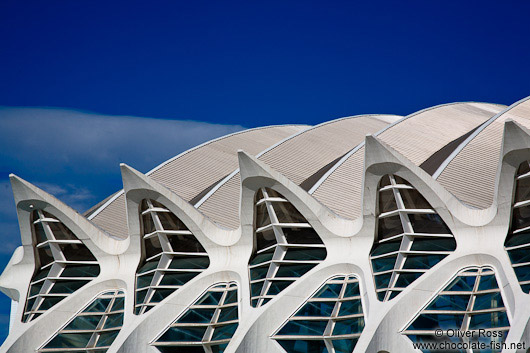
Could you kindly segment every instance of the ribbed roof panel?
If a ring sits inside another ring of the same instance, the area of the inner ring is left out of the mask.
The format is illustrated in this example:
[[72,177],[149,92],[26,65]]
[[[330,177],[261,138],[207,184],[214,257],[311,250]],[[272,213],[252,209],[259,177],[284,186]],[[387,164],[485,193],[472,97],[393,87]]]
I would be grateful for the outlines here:
[[240,175],[238,172],[234,177],[230,178],[225,184],[214,193],[215,197],[210,198],[199,207],[199,210],[215,222],[225,227],[233,229],[238,228],[239,224],[240,188]]
[[[392,147],[419,166],[434,153],[450,142],[487,121],[491,117],[503,110],[504,106],[482,103],[454,103],[430,108],[408,116],[379,134],[378,138]],[[313,194],[320,201],[340,215],[347,218],[357,218],[361,213],[361,192],[363,172],[364,148],[358,150],[325,179]]]
[[[370,116],[359,116],[340,119],[325,123],[304,131],[299,134],[287,139],[261,155],[259,159],[298,184],[302,183],[306,179],[328,163],[345,154],[364,140],[365,136],[381,129],[402,117],[390,115],[372,115]],[[239,178],[239,173],[229,181],[225,183],[202,204],[199,208],[202,212],[216,222],[227,227],[238,227],[240,184],[232,181]],[[223,205],[223,210],[218,210],[219,205]],[[236,204],[231,200],[237,200]]]
[[[217,139],[183,153],[163,164],[147,174],[156,181],[164,185],[188,201],[212,184],[224,177],[238,167],[237,150],[242,149],[254,155],[277,143],[285,138],[308,128],[308,126],[298,125],[284,125],[267,127],[247,130]],[[124,199],[122,195],[95,212],[92,222],[111,234],[118,236],[128,236]]]
[[502,145],[503,130],[505,121],[510,118],[524,126],[530,129],[530,100],[526,100],[511,107],[506,112],[499,116],[488,125],[466,144],[464,148],[455,156],[442,172],[437,179],[444,187],[462,201],[474,207],[482,209],[488,207],[492,204],[495,190],[495,182]]

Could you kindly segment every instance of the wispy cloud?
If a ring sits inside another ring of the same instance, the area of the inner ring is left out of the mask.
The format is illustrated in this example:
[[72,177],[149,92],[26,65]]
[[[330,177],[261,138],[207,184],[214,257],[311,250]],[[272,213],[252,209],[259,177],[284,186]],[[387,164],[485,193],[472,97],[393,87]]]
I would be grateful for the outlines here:
[[105,170],[118,167],[119,162],[130,163],[140,169],[149,169],[180,152],[207,140],[236,131],[241,130],[242,126],[213,124],[201,122],[181,120],[170,120],[121,116],[106,116],[67,110],[44,108],[16,108],[0,107],[0,162],[5,166],[39,168],[41,172],[49,175],[65,172],[88,174],[98,173],[98,169]]
[[119,163],[124,162],[142,171],[146,172],[164,161],[192,147],[217,137],[241,130],[241,125],[225,125],[183,120],[170,120],[124,116],[107,116],[62,109],[0,107],[0,236],[5,246],[0,248],[0,265],[8,260],[6,256],[20,243],[16,213],[8,178],[8,173],[14,173],[36,185],[81,212],[92,206],[121,187]]

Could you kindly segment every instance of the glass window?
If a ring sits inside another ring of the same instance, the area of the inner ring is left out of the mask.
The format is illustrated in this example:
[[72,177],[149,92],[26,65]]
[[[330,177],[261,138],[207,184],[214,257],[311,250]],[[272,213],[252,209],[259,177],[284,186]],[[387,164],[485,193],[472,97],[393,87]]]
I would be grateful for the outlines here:
[[530,227],[530,206],[523,203],[524,202],[530,200],[530,186],[529,167],[529,161],[524,161],[519,167],[515,179],[515,193],[512,208],[512,217],[510,229],[504,245],[514,268],[514,270],[522,289],[525,293],[529,293],[530,287],[530,255],[530,230],[525,228]]
[[[456,243],[449,229],[439,215],[435,213],[428,201],[409,183],[404,179],[394,175],[385,175],[380,181],[378,197],[379,201],[379,208],[377,218],[376,240],[371,251],[371,262],[374,278],[379,300],[384,301],[390,300],[396,296],[405,288],[419,278],[423,272],[427,271],[441,261],[456,248]],[[381,214],[394,208],[394,203],[396,212],[390,216]],[[402,270],[421,270],[421,272],[406,272]],[[399,255],[404,261],[396,261]]]
[[[300,212],[279,193],[269,188],[262,188],[256,193],[254,210],[255,218],[254,227],[255,249],[249,261],[249,276],[251,280],[250,288],[251,294],[251,305],[255,307],[263,305],[286,288],[294,281],[309,271],[321,261],[325,259],[327,254],[324,244],[320,238]],[[263,230],[257,230],[265,225],[269,225],[271,219],[277,219],[279,223],[273,224]],[[278,282],[275,278],[283,279]],[[267,198],[262,198],[263,194]]]
[[[50,213],[40,210],[36,210],[31,213],[30,219],[33,226],[34,241],[33,245],[36,249],[35,254],[35,261],[37,265],[29,289],[28,296],[23,317],[23,322],[28,322],[36,318],[43,312],[49,309],[66,297],[87,283],[93,278],[99,275],[100,269],[95,257],[91,252],[74,234],[70,229]],[[41,245],[46,242],[53,243],[57,241],[62,241],[53,251],[49,244]],[[58,280],[47,276],[51,273],[66,280]],[[36,296],[45,298],[42,300],[37,300]],[[78,261],[87,262],[81,266]],[[50,294],[54,294],[54,297],[46,297]],[[57,338],[58,342],[63,338]],[[48,283],[45,287],[44,282]]]
[[[64,353],[69,352],[74,349],[81,349],[92,352],[106,352],[120,331],[123,324],[124,300],[124,292],[121,290],[112,290],[100,294],[90,303],[86,306],[84,310],[69,321],[65,327],[55,334],[38,352],[60,352]],[[95,350],[96,347],[105,348],[102,350]]]
[[[144,199],[141,203],[140,213],[143,227],[142,234],[144,255],[137,271],[135,314],[141,314],[147,312],[156,304],[163,300],[209,267],[210,261],[205,249],[179,218],[159,202],[149,199]],[[164,286],[164,289],[157,289],[156,286]],[[170,270],[189,270],[176,272]],[[152,281],[156,278],[156,284]]]
[[383,190],[379,192],[379,213],[385,213],[391,211],[397,210],[397,206],[393,191],[392,189],[386,189],[388,190]]
[[[328,352],[327,347],[333,347],[336,352],[352,352],[358,339],[364,327],[364,317],[358,281],[355,275],[351,274],[347,276],[336,276],[326,281],[277,331],[273,336],[288,353],[299,352]],[[300,339],[292,338],[300,335]],[[322,301],[323,297],[327,300]]]
[[[465,331],[481,329],[495,328],[503,333],[503,337],[499,337],[499,342],[503,341],[507,335],[510,325],[503,302],[501,292],[491,268],[486,267],[478,268],[479,267],[460,271],[452,281],[433,298],[426,308],[419,312],[413,322],[407,327],[403,333],[414,342],[429,341],[436,329],[449,330],[447,329]],[[444,336],[438,339],[449,341],[456,338]],[[485,288],[480,288],[480,283],[485,283]]]
[[199,298],[175,321],[159,336],[153,344],[160,352],[188,352],[189,346],[181,342],[197,342],[197,346],[194,346],[190,353],[199,347],[203,353],[203,347],[208,347],[213,352],[222,352],[227,346],[226,340],[231,339],[238,326],[237,285],[233,282],[229,283],[219,283],[211,287]]

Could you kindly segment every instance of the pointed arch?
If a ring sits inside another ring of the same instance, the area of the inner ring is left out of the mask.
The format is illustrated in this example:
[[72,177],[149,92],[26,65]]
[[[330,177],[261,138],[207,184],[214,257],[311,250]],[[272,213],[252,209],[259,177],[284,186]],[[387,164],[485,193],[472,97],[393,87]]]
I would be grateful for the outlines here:
[[39,353],[54,352],[60,353],[81,352],[106,352],[110,347],[123,326],[124,308],[125,295],[122,289],[103,292],[93,300],[79,313],[73,318],[56,334],[45,344],[38,351]]
[[270,188],[263,187],[256,192],[254,200],[254,250],[249,262],[249,271],[251,295],[251,305],[255,308],[263,305],[286,288],[298,278],[302,276],[326,258],[327,251],[320,237],[299,211],[278,192]]
[[388,174],[381,178],[378,188],[376,235],[370,257],[378,299],[382,301],[388,301],[395,297],[409,285],[453,251],[456,247],[456,242],[449,228],[425,198],[406,180],[396,175]]
[[238,286],[236,282],[221,282],[212,286],[202,295],[176,320],[158,336],[152,344],[162,353],[178,352],[224,352],[239,325]]
[[287,353],[323,352],[336,353],[348,353],[352,352],[364,328],[365,322],[363,307],[358,277],[353,274],[347,275],[335,276],[329,279],[287,320],[273,336]]
[[42,210],[33,210],[30,215],[31,219],[32,236],[35,258],[35,270],[30,283],[23,318],[24,322],[32,321],[62,300],[86,284],[100,273],[100,267],[95,257],[82,241],[64,224],[50,213]]
[[510,229],[504,245],[520,285],[524,293],[530,293],[530,161],[528,160],[520,164],[515,176],[515,183],[513,200],[512,205],[512,215]]
[[[489,266],[465,268],[457,273],[453,278],[416,316],[402,333],[414,342],[452,342],[457,343],[479,341],[484,342],[489,348],[490,342],[503,343],[510,329],[510,324],[507,312],[494,270]],[[474,332],[473,337],[458,337],[447,333],[449,331]],[[477,330],[484,330],[481,332],[491,332],[491,337],[485,334],[479,335]],[[443,330],[441,335],[435,330]],[[478,349],[473,351],[479,353]]]
[[210,262],[208,254],[202,245],[184,223],[161,203],[151,199],[143,199],[140,204],[142,256],[136,275],[135,314],[142,314],[148,311],[154,306],[209,267]]

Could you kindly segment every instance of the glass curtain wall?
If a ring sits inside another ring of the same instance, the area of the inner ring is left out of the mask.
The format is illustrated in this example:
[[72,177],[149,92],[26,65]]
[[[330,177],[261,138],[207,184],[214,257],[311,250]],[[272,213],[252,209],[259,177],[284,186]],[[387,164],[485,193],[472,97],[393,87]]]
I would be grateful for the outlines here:
[[519,167],[515,179],[515,191],[512,210],[512,217],[510,229],[506,240],[504,244],[523,292],[530,293],[530,166],[529,161],[524,161]]
[[168,328],[152,343],[161,353],[222,353],[227,347],[238,326],[239,321],[238,304],[238,285],[234,282],[228,283],[219,283],[211,287],[196,301]]
[[254,220],[254,251],[249,262],[249,270],[251,293],[251,306],[258,307],[265,304],[275,296],[326,258],[327,253],[325,246],[319,236],[298,210],[280,194],[271,188],[261,188],[255,195]]
[[451,232],[445,223],[422,195],[409,183],[401,177],[394,175],[385,175],[379,183],[376,238],[370,257],[378,299],[386,302],[395,297],[409,285],[453,251],[456,247],[456,242]]
[[136,293],[135,314],[141,314],[146,312],[203,271],[208,268],[210,261],[205,249],[180,219],[160,203],[146,198],[141,204],[140,214],[142,227],[142,234],[143,256],[136,277]]
[[273,336],[287,353],[352,353],[364,327],[364,316],[358,278],[352,274],[347,276],[335,276],[324,283],[314,295],[309,298],[304,304]]
[[95,257],[85,245],[76,237],[72,231],[50,213],[40,210],[34,210],[31,215],[32,230],[35,253],[36,270],[31,280],[23,317],[23,322],[28,322],[38,317],[69,295],[99,275],[100,268]]
[[[495,345],[504,342],[510,328],[510,323],[499,287],[493,269],[489,267],[475,267],[460,271],[453,280],[435,296],[403,332],[414,342],[447,342],[462,343],[483,342],[489,347],[485,350],[468,350],[468,352],[500,352],[502,349],[496,349]],[[457,330],[474,332],[473,337],[469,338],[465,337],[460,338],[453,335],[447,336],[447,330]],[[436,330],[443,330],[443,336],[436,337]],[[492,337],[485,337],[487,332],[491,333]],[[478,330],[484,330],[480,337]],[[431,350],[423,350],[427,353]]]
[[124,292],[121,290],[113,290],[102,293],[96,297],[82,312],[78,314],[47,343],[37,352],[49,352],[66,353],[81,352],[102,353],[107,351],[110,347],[123,326],[124,308]]

